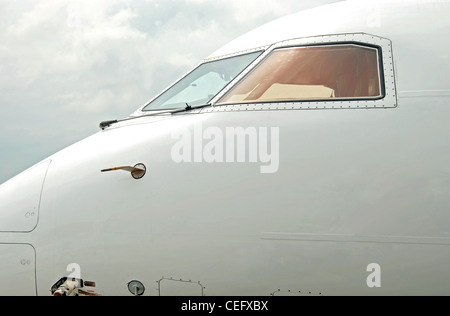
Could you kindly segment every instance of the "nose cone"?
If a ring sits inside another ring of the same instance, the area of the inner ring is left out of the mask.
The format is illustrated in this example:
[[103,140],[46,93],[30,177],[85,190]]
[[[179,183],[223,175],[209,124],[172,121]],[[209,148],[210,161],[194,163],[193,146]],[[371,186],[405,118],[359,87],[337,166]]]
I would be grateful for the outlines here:
[[45,179],[51,160],[47,160],[34,166],[8,181],[0,186],[0,232],[31,232],[37,226],[38,220],[40,202],[42,190]]

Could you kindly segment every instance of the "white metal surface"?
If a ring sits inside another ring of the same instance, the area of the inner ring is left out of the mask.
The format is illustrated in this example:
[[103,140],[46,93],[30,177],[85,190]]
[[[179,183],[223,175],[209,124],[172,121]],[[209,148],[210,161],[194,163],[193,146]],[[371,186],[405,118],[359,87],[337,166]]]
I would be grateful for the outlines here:
[[36,292],[35,267],[35,250],[31,245],[23,244],[0,244],[0,264],[1,262],[0,277],[1,282],[0,291],[0,296],[34,296],[38,293]]
[[[27,293],[49,294],[49,287],[62,277],[75,272],[97,284],[96,291],[103,295],[130,295],[127,284],[134,279],[146,287],[145,295],[158,295],[157,282],[170,285],[170,291],[178,294],[201,283],[203,295],[267,295],[285,293],[310,293],[323,295],[450,294],[450,213],[450,140],[449,136],[450,66],[450,7],[448,1],[349,1],[296,14],[269,24],[230,43],[207,59],[233,55],[239,52],[277,45],[348,41],[370,42],[383,47],[387,99],[365,106],[356,101],[347,101],[345,110],[330,101],[319,111],[308,111],[316,105],[307,103],[219,106],[186,113],[143,118],[116,124],[52,156],[42,193],[38,225],[28,233],[12,233],[14,225],[2,228],[0,243],[31,244],[36,250],[36,290],[31,280],[31,268],[24,273],[16,258],[22,258],[22,248],[0,245],[1,257],[1,281],[23,280]],[[228,127],[256,128],[275,127],[279,129],[279,169],[266,175],[260,172],[261,163],[204,162],[176,163],[171,156],[176,134],[184,131],[208,141],[202,132],[210,128],[224,133]],[[136,181],[126,172],[101,173],[103,169],[144,163],[148,170],[142,179]],[[368,268],[373,262],[382,267],[382,286],[378,288],[367,287]],[[0,208],[2,217],[12,210],[2,201]],[[12,287],[8,293],[21,295],[23,287]],[[79,266],[81,271],[67,271],[68,266]],[[11,191],[7,196],[20,194]]]
[[0,186],[0,199],[1,211],[0,232],[30,232],[35,228],[38,222],[41,194],[43,185],[47,171],[51,161],[48,160],[33,167]]

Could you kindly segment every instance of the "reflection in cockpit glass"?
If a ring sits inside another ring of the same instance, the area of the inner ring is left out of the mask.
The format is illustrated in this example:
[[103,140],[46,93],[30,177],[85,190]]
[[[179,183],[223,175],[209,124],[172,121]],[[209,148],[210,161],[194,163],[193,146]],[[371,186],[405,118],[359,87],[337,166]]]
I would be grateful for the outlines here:
[[261,52],[252,53],[210,62],[202,64],[150,103],[142,110],[145,111],[175,109],[186,107],[186,105],[195,106],[206,104],[259,56]]
[[219,100],[218,104],[293,101],[313,100],[360,99],[374,99],[382,97],[382,87],[380,78],[379,59],[379,54],[376,48],[352,44],[340,45],[329,45],[281,48],[274,51],[242,80]]

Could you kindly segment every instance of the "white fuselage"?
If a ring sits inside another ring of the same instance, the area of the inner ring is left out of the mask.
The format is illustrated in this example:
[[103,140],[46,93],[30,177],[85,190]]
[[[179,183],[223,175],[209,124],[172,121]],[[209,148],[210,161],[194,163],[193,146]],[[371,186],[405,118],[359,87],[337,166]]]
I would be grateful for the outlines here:
[[[0,189],[0,211],[8,214],[0,225],[0,295],[48,295],[52,285],[64,276],[75,275],[96,283],[95,291],[103,295],[129,295],[127,283],[138,279],[146,288],[145,295],[387,295],[450,295],[450,124],[450,79],[449,4],[445,2],[383,2],[350,1],[304,12],[273,22],[234,41],[207,58],[211,60],[260,47],[270,51],[271,45],[285,41],[304,43],[379,41],[383,43],[385,99],[376,101],[370,107],[356,101],[217,106],[186,112],[139,118],[114,125],[50,157],[28,171],[28,176],[5,183]],[[240,146],[226,147],[237,128],[248,133],[242,140],[249,142],[252,134],[256,141],[240,159],[228,152]],[[140,163],[147,165],[146,175],[138,181],[123,171],[101,173],[102,169]],[[191,160],[174,157],[174,146],[191,145]],[[211,151],[212,135],[222,140],[224,152]],[[30,175],[37,179],[29,183]]]

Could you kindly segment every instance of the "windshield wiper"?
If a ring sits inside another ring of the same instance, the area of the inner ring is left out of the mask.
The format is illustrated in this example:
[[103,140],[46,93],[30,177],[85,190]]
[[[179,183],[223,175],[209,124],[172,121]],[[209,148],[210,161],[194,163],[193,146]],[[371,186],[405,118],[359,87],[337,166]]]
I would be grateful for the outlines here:
[[172,110],[163,111],[159,111],[154,113],[142,115],[134,117],[129,117],[124,119],[104,121],[99,124],[100,129],[104,130],[106,128],[114,124],[121,122],[137,119],[144,117],[160,115],[161,114],[174,114],[183,112],[187,112],[193,110],[211,106],[211,104],[207,104],[195,106],[190,106],[190,105],[186,103],[186,107]]
[[186,102],[186,106],[187,107],[175,110],[169,113],[174,114],[184,112],[190,111],[192,110],[199,109],[211,106],[211,104],[206,104],[194,106],[191,106],[187,103]]

